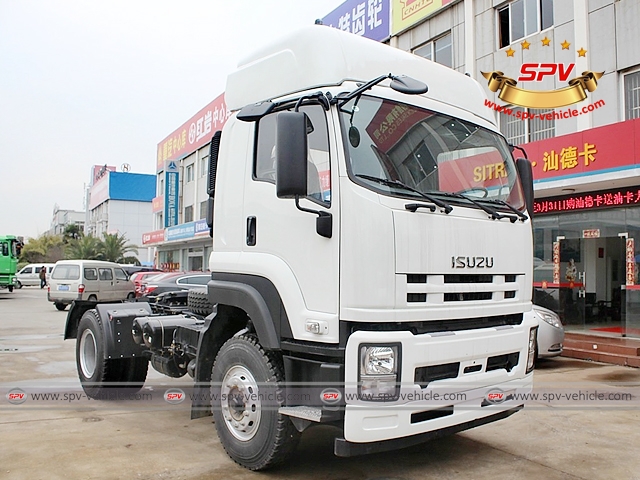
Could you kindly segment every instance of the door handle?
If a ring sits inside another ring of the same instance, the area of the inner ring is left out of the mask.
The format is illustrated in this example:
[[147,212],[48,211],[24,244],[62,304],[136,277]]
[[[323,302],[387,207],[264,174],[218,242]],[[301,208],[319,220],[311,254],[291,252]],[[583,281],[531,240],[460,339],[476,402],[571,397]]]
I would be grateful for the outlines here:
[[246,244],[249,246],[256,246],[256,228],[257,220],[255,216],[251,216],[247,218]]

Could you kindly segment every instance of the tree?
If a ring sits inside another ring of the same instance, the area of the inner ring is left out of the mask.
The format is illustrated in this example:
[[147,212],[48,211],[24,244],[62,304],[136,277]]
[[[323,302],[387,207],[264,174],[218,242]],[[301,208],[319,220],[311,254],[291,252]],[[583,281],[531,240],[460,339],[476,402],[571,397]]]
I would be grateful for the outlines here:
[[20,263],[54,263],[64,257],[64,245],[62,237],[57,235],[51,235],[46,233],[36,238],[29,238],[21,251],[20,258]]
[[79,239],[83,234],[83,232],[79,225],[74,223],[66,225],[63,233],[63,237],[64,243],[68,244],[70,241]]
[[102,242],[97,238],[90,235],[82,236],[75,240],[71,240],[66,247],[66,259],[77,259],[98,260],[102,259]]
[[102,240],[102,249],[101,247],[102,259],[105,260],[120,263],[132,263],[131,258],[134,262],[138,260],[132,256],[128,256],[125,254],[132,252],[136,254],[138,253],[138,247],[132,244],[128,244],[128,241],[125,235],[116,233],[112,234],[104,233],[104,240]]

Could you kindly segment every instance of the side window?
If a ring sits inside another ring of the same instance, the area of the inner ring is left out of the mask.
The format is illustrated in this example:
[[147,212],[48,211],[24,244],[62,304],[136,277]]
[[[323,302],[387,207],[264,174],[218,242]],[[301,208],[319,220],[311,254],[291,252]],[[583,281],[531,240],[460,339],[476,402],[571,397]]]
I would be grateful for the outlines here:
[[124,280],[124,281],[128,280],[127,274],[126,273],[123,269],[119,268],[115,268],[114,270],[115,272],[115,276],[117,280]]
[[210,277],[206,276],[196,276],[194,277],[190,277],[188,280],[188,284],[206,285],[210,279]]
[[189,278],[187,277],[182,277],[176,281],[176,284],[181,285],[185,285],[189,284]]
[[32,267],[26,267],[19,273],[24,274],[31,274],[32,272]]
[[[319,105],[307,105],[300,107],[300,111],[306,113],[309,118],[312,130],[308,135],[308,198],[324,204],[330,204],[331,196],[329,142],[326,115],[323,107]],[[257,136],[254,163],[254,179],[260,181],[275,182],[275,142],[276,112],[262,118],[257,125]]]
[[97,270],[94,268],[85,268],[84,271],[84,277],[85,279],[90,281],[94,281],[98,279]]
[[99,271],[99,277],[101,281],[108,281],[113,279],[112,269],[108,268],[100,268]]
[[4,256],[8,256],[9,254],[8,246],[7,243],[2,243],[1,246],[1,255]]
[[40,272],[42,268],[43,267],[36,267],[35,269],[35,273],[40,273]]

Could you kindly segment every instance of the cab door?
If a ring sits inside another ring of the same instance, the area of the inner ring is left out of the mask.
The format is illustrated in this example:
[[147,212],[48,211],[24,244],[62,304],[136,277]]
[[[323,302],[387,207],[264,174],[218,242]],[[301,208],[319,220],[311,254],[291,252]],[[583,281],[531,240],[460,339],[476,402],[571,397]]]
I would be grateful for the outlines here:
[[[308,155],[308,196],[299,200],[301,207],[331,214],[333,231],[331,238],[325,238],[316,233],[316,215],[297,209],[293,199],[281,199],[276,196],[275,175],[275,147],[276,113],[272,113],[257,121],[256,144],[254,150],[253,168],[247,173],[244,197],[244,217],[246,228],[246,240],[242,251],[256,257],[255,270],[257,274],[272,280],[294,279],[301,292],[306,310],[334,316],[337,328],[339,280],[339,233],[340,219],[339,204],[335,195],[338,176],[335,160],[335,132],[327,112],[320,104],[301,106],[300,110],[308,115],[310,123],[307,127]],[[294,315],[301,313],[288,311],[289,322],[300,322],[294,330],[304,330],[304,319],[293,319]]]

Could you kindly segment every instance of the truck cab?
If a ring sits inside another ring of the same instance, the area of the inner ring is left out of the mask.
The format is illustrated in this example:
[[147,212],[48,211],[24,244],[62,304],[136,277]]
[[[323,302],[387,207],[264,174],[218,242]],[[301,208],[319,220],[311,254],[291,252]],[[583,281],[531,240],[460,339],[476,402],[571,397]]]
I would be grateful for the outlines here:
[[16,274],[18,259],[22,246],[23,246],[22,237],[17,237],[10,235],[5,236],[0,236],[0,288],[7,288],[11,293],[16,286],[17,288]]

